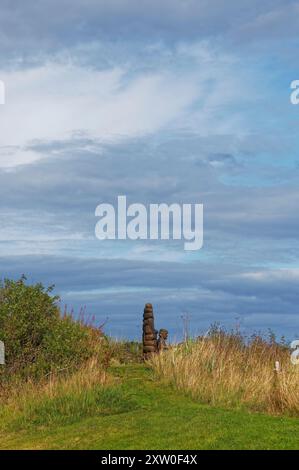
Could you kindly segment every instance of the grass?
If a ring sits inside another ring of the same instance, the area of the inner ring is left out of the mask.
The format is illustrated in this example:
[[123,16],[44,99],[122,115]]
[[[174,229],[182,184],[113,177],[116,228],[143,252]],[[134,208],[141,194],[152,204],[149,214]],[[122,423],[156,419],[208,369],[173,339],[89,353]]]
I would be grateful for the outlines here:
[[[273,414],[291,415],[299,417],[299,368],[292,364],[290,358],[290,350],[284,345],[278,344],[273,340],[267,341],[258,336],[254,336],[248,342],[237,333],[229,333],[219,330],[215,330],[207,337],[201,337],[197,339],[170,349],[161,355],[154,355],[151,362],[158,378],[180,390],[187,392],[197,401],[217,406],[235,408],[245,408],[255,411],[261,411]],[[275,364],[277,360],[281,366],[279,372],[275,371]]]
[[[67,414],[67,402],[56,398],[64,395],[56,390],[52,399],[48,397],[46,401],[41,400],[35,408],[26,405],[12,413],[1,417],[0,449],[146,449],[151,450],[160,449],[164,450],[171,449],[298,449],[299,419],[269,415],[241,410],[232,410],[198,403],[181,391],[156,381],[150,368],[143,365],[126,364],[110,369],[111,379],[99,385],[94,383],[88,385],[90,406],[82,405],[82,396],[78,396]],[[29,409],[35,417],[36,422],[32,423]],[[81,412],[73,413],[75,408],[80,408]]]
[[60,376],[56,374],[43,381],[35,382],[17,382],[10,385],[1,396],[3,404],[0,414],[1,422],[0,428],[4,432],[27,430],[58,425],[62,426],[73,423],[90,416],[96,416],[117,414],[128,411],[135,406],[131,398],[126,395],[122,383],[113,384],[110,376],[100,368],[97,361],[91,361],[72,375]]

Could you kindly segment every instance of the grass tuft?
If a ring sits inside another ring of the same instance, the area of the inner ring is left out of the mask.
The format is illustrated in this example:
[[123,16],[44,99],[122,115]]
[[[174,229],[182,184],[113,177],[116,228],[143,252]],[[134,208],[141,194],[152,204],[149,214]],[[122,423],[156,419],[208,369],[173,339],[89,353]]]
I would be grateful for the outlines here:
[[[259,336],[254,336],[248,342],[237,333],[228,333],[219,329],[213,331],[206,337],[200,337],[196,340],[172,348],[168,351],[152,357],[151,363],[157,376],[178,389],[188,392],[198,401],[212,405],[239,408],[247,408],[257,411],[265,411],[272,414],[284,414],[299,416],[299,368],[293,365],[290,360],[290,351],[286,346],[277,344],[274,340],[267,341]],[[276,361],[280,362],[280,372],[274,370]]]
[[98,367],[96,361],[91,363],[70,376],[61,377],[57,375],[49,377],[46,381],[37,383],[33,382],[14,384],[7,393],[0,415],[2,430],[15,431],[29,428],[71,424],[87,417],[119,414],[133,410],[137,406],[133,398],[128,396],[122,385],[117,383]]

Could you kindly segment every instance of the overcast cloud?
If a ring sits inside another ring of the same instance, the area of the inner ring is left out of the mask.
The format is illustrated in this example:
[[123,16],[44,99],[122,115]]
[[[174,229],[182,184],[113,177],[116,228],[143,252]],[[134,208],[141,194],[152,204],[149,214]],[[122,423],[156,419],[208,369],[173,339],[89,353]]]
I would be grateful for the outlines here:
[[[6,104],[0,106],[0,239],[1,277],[18,277],[25,273],[30,281],[55,284],[62,301],[77,310],[85,304],[100,324],[108,317],[107,328],[108,333],[131,337],[138,337],[143,304],[151,300],[157,312],[159,326],[169,327],[172,336],[181,336],[180,315],[189,311],[193,332],[204,332],[212,322],[219,321],[229,328],[240,323],[245,333],[270,328],[291,338],[299,332],[298,291],[299,272],[298,255],[299,156],[298,151],[299,108],[290,104],[290,82],[299,78],[297,67],[299,1],[219,1],[178,0],[156,1],[114,0],[108,1],[82,0],[0,1],[0,78],[6,85]],[[198,252],[183,252],[183,242],[143,241],[100,241],[95,238],[95,207],[102,202],[116,203],[117,195],[127,195],[128,203],[204,203],[204,247]]]

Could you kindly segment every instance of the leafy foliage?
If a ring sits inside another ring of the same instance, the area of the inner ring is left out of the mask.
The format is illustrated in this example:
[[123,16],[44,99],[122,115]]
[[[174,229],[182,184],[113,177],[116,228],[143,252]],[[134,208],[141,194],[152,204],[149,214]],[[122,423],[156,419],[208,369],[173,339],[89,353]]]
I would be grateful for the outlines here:
[[21,375],[25,377],[38,377],[59,369],[68,369],[78,366],[88,359],[102,352],[101,343],[103,336],[101,330],[86,325],[79,321],[75,321],[73,317],[66,313],[62,316],[58,305],[59,297],[52,295],[53,287],[46,288],[41,284],[27,285],[26,280],[23,276],[19,281],[5,280],[0,287],[0,338],[5,342],[6,366],[2,371],[2,376]]

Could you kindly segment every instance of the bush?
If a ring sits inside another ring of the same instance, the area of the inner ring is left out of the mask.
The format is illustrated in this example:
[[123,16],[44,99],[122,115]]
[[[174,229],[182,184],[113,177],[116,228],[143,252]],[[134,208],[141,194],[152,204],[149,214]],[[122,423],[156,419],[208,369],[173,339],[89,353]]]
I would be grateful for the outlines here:
[[101,340],[103,336],[101,330],[85,325],[81,322],[75,321],[71,315],[65,314],[62,317],[58,304],[59,297],[51,295],[53,287],[46,288],[41,284],[27,285],[26,280],[23,276],[19,281],[6,280],[0,286],[0,339],[5,342],[6,365],[2,370],[2,378],[8,378],[14,375],[20,375],[24,377],[38,377],[59,369],[70,369],[80,365],[91,357],[100,355],[102,351]]

